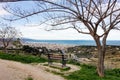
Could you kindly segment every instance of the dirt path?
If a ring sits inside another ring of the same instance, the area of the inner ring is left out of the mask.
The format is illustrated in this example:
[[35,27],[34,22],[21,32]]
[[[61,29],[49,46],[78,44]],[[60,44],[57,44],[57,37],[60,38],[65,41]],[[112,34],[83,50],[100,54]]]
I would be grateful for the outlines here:
[[0,80],[25,80],[25,77],[26,79],[29,75],[30,76],[34,79],[32,80],[66,80],[60,76],[49,73],[45,71],[41,68],[36,67],[29,64],[25,64],[17,62],[5,60],[0,59]]
[[[44,66],[45,64],[49,64],[47,63],[41,63],[39,64],[35,65],[37,64],[34,65],[33,63],[33,65],[39,68],[42,68],[44,70],[54,71],[60,73],[66,74],[66,75],[70,73],[81,69],[80,66],[76,66],[71,64],[67,64],[68,67],[70,67],[70,70],[66,71],[61,71],[60,69],[54,68],[48,66]],[[52,66],[56,66],[54,67],[58,66],[59,68],[62,67],[62,64],[60,63],[53,62]]]

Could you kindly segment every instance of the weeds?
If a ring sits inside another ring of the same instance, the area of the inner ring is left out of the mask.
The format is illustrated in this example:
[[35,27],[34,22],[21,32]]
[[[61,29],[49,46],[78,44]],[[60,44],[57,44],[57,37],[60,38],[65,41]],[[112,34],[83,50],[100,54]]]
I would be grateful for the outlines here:
[[24,63],[35,63],[33,62],[38,63],[42,63],[48,61],[44,58],[43,58],[35,56],[30,55],[26,55],[12,54],[0,53],[0,58],[3,59],[16,61]]
[[32,80],[34,79],[30,76],[29,76],[24,80]]

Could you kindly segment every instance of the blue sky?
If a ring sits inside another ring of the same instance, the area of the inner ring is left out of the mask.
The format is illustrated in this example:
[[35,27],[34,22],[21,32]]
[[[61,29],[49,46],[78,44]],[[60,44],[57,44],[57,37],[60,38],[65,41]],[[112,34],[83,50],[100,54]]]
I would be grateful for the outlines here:
[[[41,15],[36,15],[38,16],[34,16],[28,19],[31,21],[27,22],[26,20],[19,20],[15,21],[12,23],[11,24],[12,26],[17,28],[18,30],[22,32],[22,37],[35,39],[39,39],[44,40],[44,39],[51,40],[92,40],[92,37],[90,35],[86,35],[78,33],[76,30],[72,29],[52,31],[48,31],[44,30],[46,26],[42,25],[40,27],[40,25],[38,26],[33,26],[35,25],[39,24],[40,20],[41,19],[43,18],[39,16]],[[120,40],[120,31],[114,30],[116,31],[111,31],[108,37],[108,40]],[[14,3],[13,8],[14,6],[18,6],[19,3],[19,7],[20,6],[22,5],[24,8],[28,9],[27,8],[35,7],[34,5],[33,7],[31,2],[23,2],[21,3],[22,2],[18,3]],[[4,3],[0,3],[0,16],[10,16],[10,14],[3,10],[2,7],[3,5],[4,7]],[[0,19],[2,22],[3,20]],[[7,4],[9,4],[8,2]],[[6,22],[5,20],[4,22]],[[32,26],[30,25],[34,25]]]

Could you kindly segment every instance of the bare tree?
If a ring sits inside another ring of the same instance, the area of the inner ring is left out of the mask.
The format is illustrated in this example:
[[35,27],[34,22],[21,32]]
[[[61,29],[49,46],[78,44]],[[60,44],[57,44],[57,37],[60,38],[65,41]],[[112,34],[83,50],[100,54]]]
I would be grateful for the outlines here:
[[65,29],[72,28],[79,32],[79,33],[88,34],[92,36],[96,43],[96,44],[98,51],[98,58],[97,71],[100,77],[104,77],[104,61],[106,49],[106,42],[108,35],[111,30],[115,29],[119,30],[119,28],[118,26],[120,22],[120,11],[119,0],[36,0],[39,2],[35,2],[37,5],[38,6],[36,11],[34,10],[31,12],[25,11],[19,11],[19,13],[15,11],[15,8],[11,10],[12,9],[7,7],[4,9],[16,16],[17,18],[12,19],[11,21],[13,20],[17,20],[22,19],[33,15],[40,14],[44,14],[42,15],[46,18],[45,19],[44,23],[50,24],[53,26],[51,30],[60,30]]
[[0,30],[0,38],[3,45],[4,52],[7,52],[7,48],[11,42],[12,45],[13,38],[14,39],[16,38],[21,36],[19,34],[21,33],[18,33],[18,32],[14,27],[10,27],[6,25],[3,26],[5,27],[1,27]]
[[16,49],[20,49],[22,46],[21,39],[20,38],[16,38],[18,39],[14,40],[12,44],[14,45]]

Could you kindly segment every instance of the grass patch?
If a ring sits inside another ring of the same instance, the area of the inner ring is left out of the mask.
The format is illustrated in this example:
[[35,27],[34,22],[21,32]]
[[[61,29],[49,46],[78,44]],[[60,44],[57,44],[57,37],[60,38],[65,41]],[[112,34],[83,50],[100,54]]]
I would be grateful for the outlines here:
[[68,67],[63,67],[51,66],[53,65],[49,66],[52,68],[59,69],[61,71],[68,71],[72,68]]
[[42,63],[48,61],[44,58],[39,57],[35,56],[29,55],[24,55],[14,54],[0,53],[0,58],[3,59],[16,61],[24,63]]
[[72,68],[68,67],[64,67],[66,68],[62,68],[61,71],[68,71]]
[[65,73],[61,73],[56,71],[52,71],[50,72],[56,75],[60,75],[63,76],[64,74]]
[[75,65],[80,66],[80,63],[74,60],[69,60],[68,59],[67,64],[71,64]]
[[52,73],[56,75],[60,75],[63,76],[65,74],[60,72],[49,70],[50,69],[46,69],[46,71]]
[[44,66],[48,66],[52,68],[57,69],[59,69],[61,71],[68,71],[72,68],[65,66],[67,67],[63,67],[59,66],[59,67],[54,65],[50,65],[50,66],[48,64],[44,64]]
[[81,70],[77,71],[74,72],[67,76],[63,76],[68,80],[120,80],[120,69],[106,70],[105,73],[105,77],[104,78],[100,78],[97,74],[96,69],[94,66],[86,65],[81,65]]
[[28,77],[24,80],[33,80],[33,78],[29,76],[30,77]]

